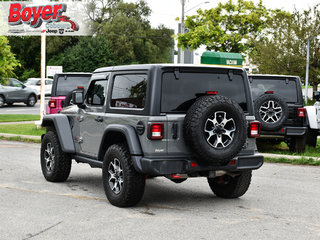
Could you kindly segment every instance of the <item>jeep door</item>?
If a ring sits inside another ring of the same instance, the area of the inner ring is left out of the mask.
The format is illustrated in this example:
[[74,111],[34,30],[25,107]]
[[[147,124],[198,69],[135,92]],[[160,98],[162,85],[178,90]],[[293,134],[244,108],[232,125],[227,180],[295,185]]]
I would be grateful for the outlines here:
[[85,104],[85,108],[80,110],[77,119],[79,123],[79,131],[80,135],[78,141],[80,146],[80,150],[81,154],[86,155],[92,157],[97,157],[103,133],[104,125],[103,121],[105,113],[105,106],[108,80],[106,78],[102,79],[92,80],[89,87],[86,95]]

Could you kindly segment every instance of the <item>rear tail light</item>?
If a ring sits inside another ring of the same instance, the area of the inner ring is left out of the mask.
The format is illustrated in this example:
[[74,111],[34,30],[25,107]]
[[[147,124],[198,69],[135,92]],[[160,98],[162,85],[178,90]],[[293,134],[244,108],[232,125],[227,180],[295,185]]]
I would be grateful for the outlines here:
[[275,92],[273,91],[267,91],[264,93],[269,94],[273,94]]
[[305,118],[306,116],[306,109],[304,108],[298,108],[298,117]]
[[181,175],[177,174],[171,174],[171,177],[174,179],[180,179],[181,177]]
[[164,124],[162,123],[152,123],[150,127],[149,138],[153,140],[159,140],[163,139],[164,128]]
[[206,95],[217,95],[218,93],[218,91],[206,91]]
[[250,125],[250,137],[260,137],[261,131],[261,123],[257,121],[253,121],[255,122],[251,122]]
[[56,108],[56,100],[49,100],[49,104],[48,104],[50,108]]
[[77,89],[84,89],[84,87],[82,86],[77,86]]

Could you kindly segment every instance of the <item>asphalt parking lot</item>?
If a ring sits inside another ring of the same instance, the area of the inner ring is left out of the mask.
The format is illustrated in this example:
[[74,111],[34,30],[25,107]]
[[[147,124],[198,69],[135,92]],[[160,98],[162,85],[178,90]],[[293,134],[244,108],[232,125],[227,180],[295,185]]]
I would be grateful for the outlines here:
[[40,105],[39,100],[34,107],[29,107],[26,105],[22,103],[15,103],[11,106],[5,105],[1,108],[0,109],[0,114],[28,114],[39,115],[40,113]]
[[110,205],[106,199],[102,186],[100,169],[93,169],[83,164],[74,164],[68,181],[64,183],[50,183],[45,181],[40,170],[39,157],[40,144],[31,144],[15,142],[0,141],[0,239],[234,239],[320,239],[320,167],[297,166],[278,164],[265,164],[261,169],[254,172],[251,186],[248,192],[242,198],[229,200],[217,198],[211,193],[205,178],[188,179],[185,183],[176,184],[164,178],[147,179],[145,195],[138,207],[121,209]]

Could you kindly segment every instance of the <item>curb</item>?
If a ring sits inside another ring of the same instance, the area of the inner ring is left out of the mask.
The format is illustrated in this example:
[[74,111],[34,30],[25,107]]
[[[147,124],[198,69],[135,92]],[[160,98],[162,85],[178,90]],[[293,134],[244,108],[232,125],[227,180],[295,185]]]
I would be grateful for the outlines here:
[[30,139],[37,140],[41,140],[41,136],[24,135],[15,134],[1,133],[0,133],[0,136],[7,138],[14,137],[20,137],[22,139]]
[[320,158],[319,157],[305,156],[297,156],[289,155],[275,154],[265,153],[261,153],[264,157],[275,158],[282,158],[295,159],[306,158],[310,158],[316,161],[320,161]]

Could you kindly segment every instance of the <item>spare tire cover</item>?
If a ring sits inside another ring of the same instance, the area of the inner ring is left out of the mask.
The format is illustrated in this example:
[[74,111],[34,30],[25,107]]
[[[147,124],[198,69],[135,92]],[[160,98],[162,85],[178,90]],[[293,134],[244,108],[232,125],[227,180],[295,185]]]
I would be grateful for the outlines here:
[[286,120],[287,120],[289,112],[288,107],[285,101],[279,96],[275,94],[264,94],[255,100],[254,106],[255,110],[255,114],[256,120],[260,121],[261,123],[261,129],[269,131],[276,130],[280,129]]
[[247,125],[243,111],[236,101],[224,96],[203,96],[194,103],[187,112],[184,122],[184,136],[186,143],[194,155],[197,159],[199,163],[204,163],[219,166],[227,164],[230,160],[238,154],[241,150],[246,141],[247,135]]

